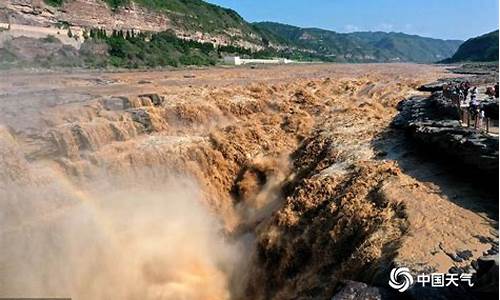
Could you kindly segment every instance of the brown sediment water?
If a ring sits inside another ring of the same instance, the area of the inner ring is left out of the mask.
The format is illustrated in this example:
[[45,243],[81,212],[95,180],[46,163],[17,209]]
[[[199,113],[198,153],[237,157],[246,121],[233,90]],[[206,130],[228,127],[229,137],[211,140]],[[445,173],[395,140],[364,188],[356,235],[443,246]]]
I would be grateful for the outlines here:
[[[430,176],[425,181],[411,174],[422,167],[416,163],[404,169],[398,160],[408,153],[392,145],[402,141],[388,129],[399,101],[416,93],[415,87],[446,75],[443,69],[431,66],[404,64],[370,65],[330,65],[326,64],[249,69],[215,69],[191,71],[59,74],[2,73],[0,106],[0,297],[72,297],[76,299],[273,299],[328,299],[340,278],[371,282],[383,275],[383,268],[395,263],[420,271],[422,267],[442,271],[458,264],[447,254],[468,249],[477,257],[490,246],[479,237],[493,239],[497,234],[496,224],[486,213],[456,204],[447,192],[458,182],[442,186]],[[470,191],[467,197],[488,200],[491,195]],[[33,82],[25,88],[18,87],[27,82]]]

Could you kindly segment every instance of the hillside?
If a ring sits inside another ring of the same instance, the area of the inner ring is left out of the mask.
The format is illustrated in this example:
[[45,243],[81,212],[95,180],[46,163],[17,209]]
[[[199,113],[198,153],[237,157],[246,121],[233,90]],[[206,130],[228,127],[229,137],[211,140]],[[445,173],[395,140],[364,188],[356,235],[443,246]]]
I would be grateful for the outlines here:
[[462,42],[457,40],[443,40],[428,38],[400,33],[370,32],[340,33],[332,31],[314,28],[303,28],[282,24],[270,22],[262,22],[253,24],[257,27],[270,32],[285,39],[290,44],[315,51],[326,56],[335,56],[337,61],[357,62],[362,61],[376,61],[380,62],[401,61],[424,62],[434,62],[451,56]]
[[456,53],[449,59],[442,61],[445,63],[463,62],[468,61],[475,62],[479,62],[498,61],[499,57],[498,55],[499,49],[499,31],[497,30],[492,32],[482,35],[478,37],[472,38],[463,43],[458,49]]
[[[5,3],[0,3],[0,23],[8,23],[44,27],[69,26],[76,32],[83,28],[104,28],[109,32],[113,30],[130,30],[156,32],[171,30],[179,37],[200,42],[208,42],[218,45],[235,45],[251,49],[263,49],[265,45],[262,34],[233,10],[210,4],[200,0],[171,0],[167,1],[147,0],[10,0]],[[265,44],[272,42],[269,36]]]
[[[66,51],[53,40],[31,42],[27,40],[15,40],[20,37],[44,39],[52,35],[64,44],[77,48],[80,52],[79,59],[71,61],[71,65],[98,67],[111,66],[132,68],[143,67],[217,64],[225,54],[256,58],[285,57],[293,60],[349,62],[435,62],[451,56],[462,42],[438,40],[400,33],[362,32],[345,34],[316,28],[303,28],[275,23],[248,23],[236,11],[197,0],[11,0],[0,4],[0,27],[11,29],[0,34],[0,51],[7,54],[9,66],[29,65],[41,61],[51,62],[64,60]],[[39,51],[38,60],[30,53],[19,53],[21,45],[30,45],[29,49],[38,49],[40,45],[50,51]],[[88,40],[90,30],[102,30],[101,34]],[[97,46],[100,55],[94,55],[92,51]]]

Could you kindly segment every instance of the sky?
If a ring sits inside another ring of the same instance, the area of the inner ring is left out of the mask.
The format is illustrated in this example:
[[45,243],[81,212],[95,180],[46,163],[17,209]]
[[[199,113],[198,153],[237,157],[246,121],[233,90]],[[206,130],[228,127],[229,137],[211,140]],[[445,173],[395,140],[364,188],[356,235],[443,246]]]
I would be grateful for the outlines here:
[[271,21],[304,27],[315,27],[332,30],[339,32],[366,31],[392,31],[444,39],[457,39],[464,40],[498,29],[498,20],[499,4],[498,0],[338,0],[207,0],[207,2],[234,9],[249,22],[262,21]]

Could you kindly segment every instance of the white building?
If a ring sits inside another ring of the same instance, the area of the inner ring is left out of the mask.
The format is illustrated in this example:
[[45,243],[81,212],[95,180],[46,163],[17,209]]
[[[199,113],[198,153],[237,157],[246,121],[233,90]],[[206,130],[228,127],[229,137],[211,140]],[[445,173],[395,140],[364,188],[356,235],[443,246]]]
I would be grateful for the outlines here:
[[225,57],[224,58],[224,63],[226,64],[237,65],[241,65],[242,63],[240,57],[236,56],[227,56]]
[[283,58],[271,59],[243,59],[238,56],[227,56],[225,57],[224,58],[224,63],[234,65],[255,64],[286,64],[291,63],[294,61],[287,59]]

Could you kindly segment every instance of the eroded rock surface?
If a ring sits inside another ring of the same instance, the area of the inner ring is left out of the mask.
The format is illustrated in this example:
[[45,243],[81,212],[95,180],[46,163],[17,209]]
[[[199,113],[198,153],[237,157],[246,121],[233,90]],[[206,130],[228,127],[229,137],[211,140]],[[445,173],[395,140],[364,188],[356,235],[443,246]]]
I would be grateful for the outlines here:
[[[400,113],[392,123],[394,127],[406,130],[411,137],[426,148],[438,156],[447,156],[457,163],[462,164],[466,167],[470,167],[485,173],[484,176],[498,176],[498,136],[494,136],[480,132],[473,128],[469,128],[461,125],[457,108],[447,99],[443,97],[441,93],[437,92],[430,97],[415,97],[402,101],[398,106]],[[491,103],[492,109],[498,108],[498,103]]]

